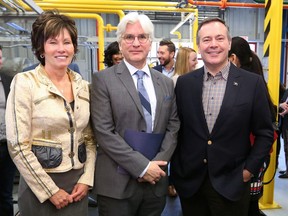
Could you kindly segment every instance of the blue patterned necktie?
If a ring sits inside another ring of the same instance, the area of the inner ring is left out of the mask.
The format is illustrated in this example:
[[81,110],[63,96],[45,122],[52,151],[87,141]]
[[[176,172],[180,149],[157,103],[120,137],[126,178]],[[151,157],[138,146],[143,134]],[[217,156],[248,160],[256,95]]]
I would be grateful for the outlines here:
[[150,102],[149,97],[143,83],[143,77],[145,73],[145,72],[138,70],[136,73],[138,77],[137,82],[137,87],[139,95],[143,110],[147,127],[146,132],[151,133],[152,131],[152,119],[151,110],[151,106]]

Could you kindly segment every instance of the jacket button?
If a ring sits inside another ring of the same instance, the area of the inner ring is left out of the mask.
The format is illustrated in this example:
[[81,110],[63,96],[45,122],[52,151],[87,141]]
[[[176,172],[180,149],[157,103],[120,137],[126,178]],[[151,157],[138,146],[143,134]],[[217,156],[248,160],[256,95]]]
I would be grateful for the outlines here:
[[68,129],[68,132],[72,134],[73,133],[75,132],[75,128],[72,127]]
[[207,163],[207,159],[205,159],[202,161],[206,164]]
[[68,113],[70,111],[70,107],[67,105],[65,108]]
[[212,141],[210,140],[208,140],[207,144],[210,145],[212,144]]
[[70,158],[73,158],[75,154],[74,152],[70,152],[69,155]]

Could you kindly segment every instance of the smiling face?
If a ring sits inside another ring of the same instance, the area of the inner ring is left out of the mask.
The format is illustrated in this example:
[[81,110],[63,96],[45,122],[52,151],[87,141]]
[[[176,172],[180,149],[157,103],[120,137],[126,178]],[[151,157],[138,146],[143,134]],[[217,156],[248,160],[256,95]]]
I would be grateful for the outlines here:
[[162,45],[164,46],[159,46],[158,50],[157,51],[157,57],[161,65],[165,66],[171,62],[173,60],[174,56],[174,52],[169,52],[168,46],[166,45]]
[[192,52],[189,53],[188,61],[189,67],[189,71],[195,70],[196,66],[198,62],[197,55],[197,53],[192,51]]
[[198,33],[199,40],[198,45],[199,52],[206,66],[211,73],[215,74],[219,72],[227,63],[228,59],[228,53],[230,49],[231,45],[231,41],[228,37],[228,30],[224,24],[220,22],[214,21],[215,22],[210,22],[202,26]]
[[47,39],[44,45],[44,52],[43,54],[45,58],[45,67],[60,69],[64,68],[66,69],[71,62],[73,58],[74,54],[74,47],[72,42],[71,37],[66,29],[63,29],[58,36],[52,38],[52,37]]
[[133,24],[129,23],[126,25],[126,29],[124,35],[121,36],[123,37],[126,35],[130,35],[137,36],[134,41],[131,43],[127,43],[127,41],[123,38],[120,40],[119,47],[122,54],[126,61],[135,67],[139,69],[142,69],[146,63],[146,59],[150,50],[151,50],[151,40],[149,39],[144,43],[140,43],[138,39],[138,36],[141,35],[146,34],[143,29],[139,21],[138,21],[134,23]]

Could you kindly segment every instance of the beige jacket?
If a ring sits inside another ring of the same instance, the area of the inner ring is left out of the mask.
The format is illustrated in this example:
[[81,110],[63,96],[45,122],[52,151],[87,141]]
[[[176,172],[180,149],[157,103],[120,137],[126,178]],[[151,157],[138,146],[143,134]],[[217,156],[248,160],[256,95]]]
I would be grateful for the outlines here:
[[96,153],[96,145],[93,138],[89,120],[90,118],[90,100],[88,83],[82,79],[80,75],[70,70],[68,71],[72,84],[74,99],[74,111],[48,77],[43,67],[40,65],[34,70],[17,74],[12,81],[10,94],[8,98],[6,112],[6,125],[8,145],[10,154],[19,171],[29,186],[41,203],[48,199],[59,190],[59,189],[47,173],[63,173],[73,169],[80,169],[84,167],[84,173],[77,182],[93,186],[94,173]]

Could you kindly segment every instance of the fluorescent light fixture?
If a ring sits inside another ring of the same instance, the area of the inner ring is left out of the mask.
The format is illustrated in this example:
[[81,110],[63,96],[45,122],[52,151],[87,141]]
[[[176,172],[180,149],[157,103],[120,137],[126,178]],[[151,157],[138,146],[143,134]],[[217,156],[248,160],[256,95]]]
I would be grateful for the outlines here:
[[40,14],[44,11],[33,1],[31,0],[23,0],[24,4],[25,3],[37,13]]
[[192,19],[194,21],[195,18],[194,13],[188,13],[190,14],[186,15],[186,17],[175,26],[170,32],[170,34],[174,34],[174,32],[178,30],[182,25],[190,19]]
[[7,22],[6,24],[18,31],[23,32],[29,32],[27,30],[20,26],[15,23],[11,22]]

